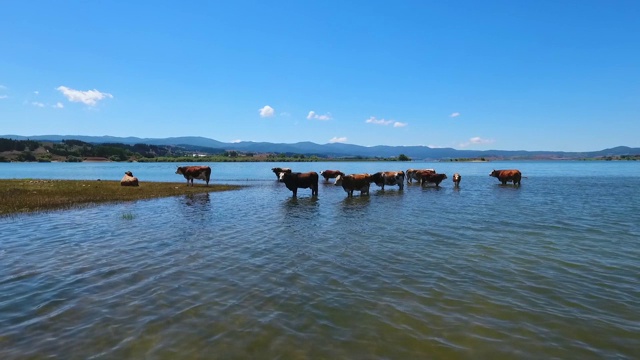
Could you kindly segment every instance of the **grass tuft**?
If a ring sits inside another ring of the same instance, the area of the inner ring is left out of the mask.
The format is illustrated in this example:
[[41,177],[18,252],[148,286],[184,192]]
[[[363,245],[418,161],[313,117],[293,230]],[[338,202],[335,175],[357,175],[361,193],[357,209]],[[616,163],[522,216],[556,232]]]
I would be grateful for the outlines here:
[[133,220],[135,216],[131,213],[124,213],[126,214],[122,214],[122,219],[125,220]]

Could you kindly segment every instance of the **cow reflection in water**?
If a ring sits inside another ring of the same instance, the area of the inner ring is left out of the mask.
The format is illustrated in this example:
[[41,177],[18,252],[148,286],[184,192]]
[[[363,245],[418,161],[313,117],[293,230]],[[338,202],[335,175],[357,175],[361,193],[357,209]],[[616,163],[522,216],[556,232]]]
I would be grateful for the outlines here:
[[314,221],[314,219],[318,219],[320,208],[320,203],[317,197],[302,198],[292,197],[283,201],[281,208],[282,219],[279,223],[278,227],[279,231],[284,227],[291,229],[296,229],[300,228],[301,224],[300,220]]
[[318,197],[301,198],[295,197],[291,197],[286,199],[283,203],[283,207],[288,209],[306,207],[311,207],[316,208],[319,204]]
[[[342,200],[339,209],[341,216],[347,219],[356,219],[367,218],[368,214],[370,214],[370,210],[371,196],[361,196],[359,197],[347,197]],[[367,224],[366,222],[359,222],[358,224],[353,226],[360,227],[361,225],[363,229],[363,233],[368,232],[366,228]],[[380,192],[384,192],[381,189]]]
[[210,202],[210,194],[208,193],[201,193],[199,194],[189,194],[185,195],[185,204],[188,206],[192,207],[205,208],[209,208]]

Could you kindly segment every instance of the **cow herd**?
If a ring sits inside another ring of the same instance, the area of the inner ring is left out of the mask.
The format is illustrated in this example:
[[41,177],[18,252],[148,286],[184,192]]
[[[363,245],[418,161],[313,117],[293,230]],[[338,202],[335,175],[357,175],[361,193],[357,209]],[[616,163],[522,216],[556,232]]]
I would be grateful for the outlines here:
[[[320,175],[326,183],[331,179],[335,179],[334,186],[342,186],[348,197],[353,197],[354,191],[358,191],[362,195],[368,195],[372,182],[384,190],[385,186],[398,186],[400,190],[404,189],[405,180],[408,184],[415,182],[423,186],[434,184],[437,188],[448,176],[443,173],[438,173],[433,169],[409,169],[405,171],[384,171],[371,174],[366,173],[358,174],[347,174],[338,170],[327,170],[321,171],[319,176],[317,172],[294,172],[289,168],[276,167],[271,169],[279,181],[285,184],[286,188],[292,192],[293,197],[297,196],[298,188],[311,189],[312,196],[317,196]],[[204,180],[208,186],[212,169],[208,166],[184,166],[177,168],[176,173],[184,176],[187,181],[187,186],[193,186],[194,179]],[[509,169],[507,170],[493,170],[489,175],[496,178],[504,185],[511,181],[515,186],[520,186],[522,175],[518,169]],[[137,186],[138,180],[128,171],[122,181],[122,185]],[[461,177],[460,173],[454,173],[452,180],[455,188],[460,187]],[[127,183],[135,181],[135,185]]]
[[[383,190],[385,186],[398,186],[401,191],[404,187],[405,179],[409,184],[415,181],[424,187],[433,184],[438,188],[442,181],[448,178],[446,174],[437,172],[433,169],[409,169],[405,171],[385,171],[372,174],[346,174],[338,170],[326,170],[319,172],[326,182],[335,178],[334,185],[342,186],[348,197],[352,197],[355,190],[359,191],[361,195],[369,195],[370,183],[374,183]],[[297,197],[297,188],[310,188],[313,196],[317,196],[319,176],[317,172],[308,172],[304,173],[294,172],[289,168],[276,167],[271,169],[279,181],[285,183],[286,187],[293,193],[293,197]],[[514,169],[508,170],[493,170],[490,176],[497,178],[503,185],[510,181],[516,186],[520,186],[521,176],[521,171]],[[455,173],[452,178],[454,187],[459,187],[461,180],[460,173]]]

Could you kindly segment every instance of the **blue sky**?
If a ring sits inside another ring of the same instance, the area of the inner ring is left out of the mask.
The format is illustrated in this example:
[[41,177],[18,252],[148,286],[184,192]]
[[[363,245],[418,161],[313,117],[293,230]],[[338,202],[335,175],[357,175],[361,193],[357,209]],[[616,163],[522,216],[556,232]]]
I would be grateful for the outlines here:
[[201,136],[226,142],[239,141],[345,143],[363,145],[418,145],[472,149],[587,151],[622,145],[640,148],[640,1],[429,1],[7,1],[0,3],[0,134],[33,135],[99,135],[148,137]]

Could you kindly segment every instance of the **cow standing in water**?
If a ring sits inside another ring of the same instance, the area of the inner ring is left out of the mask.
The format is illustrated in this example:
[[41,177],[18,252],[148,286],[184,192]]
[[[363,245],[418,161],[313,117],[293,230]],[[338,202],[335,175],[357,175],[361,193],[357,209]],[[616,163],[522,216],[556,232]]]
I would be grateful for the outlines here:
[[428,185],[430,183],[434,183],[436,187],[439,187],[439,184],[445,179],[447,179],[447,175],[443,173],[437,174],[439,173],[423,173],[421,176],[421,185],[424,186]]
[[507,182],[512,181],[515,186],[519,186],[521,182],[522,175],[520,171],[516,169],[509,169],[505,170],[494,170],[488,175],[496,178],[505,186]]
[[347,193],[347,197],[353,197],[353,191],[360,191],[360,195],[369,195],[370,183],[372,182],[371,175],[364,173],[366,174],[361,174],[339,175],[336,179],[334,185],[337,186],[342,186]]
[[275,174],[277,179],[279,180],[280,178],[280,174],[284,172],[292,173],[290,172],[293,171],[289,168],[288,168],[275,167],[271,169],[274,174]]
[[416,180],[419,184],[420,183],[422,174],[428,173],[432,173],[434,174],[436,173],[435,169],[408,169],[406,172],[407,183],[412,183],[412,180]]
[[191,182],[191,186],[195,186],[193,184],[194,179],[205,180],[207,187],[210,181],[211,169],[209,166],[185,166],[183,167],[178,167],[176,173],[183,175],[186,180],[187,178],[187,186],[189,186],[189,182]]
[[345,174],[338,170],[325,170],[320,172],[320,176],[322,176],[325,180],[325,182],[327,182],[332,178],[336,178],[341,175],[342,176],[346,175]]
[[386,171],[384,172],[378,172],[372,175],[371,176],[371,182],[373,182],[383,190],[385,185],[399,185],[399,190],[403,190],[405,178],[405,174],[404,171]]
[[453,178],[454,187],[459,187],[460,182],[461,180],[461,175],[458,173],[454,173]]
[[311,188],[312,192],[312,196],[318,196],[318,183],[319,177],[316,172],[298,173],[300,172],[282,172],[279,179],[280,182],[284,182],[287,188],[292,191],[293,197],[297,197],[297,188]]

